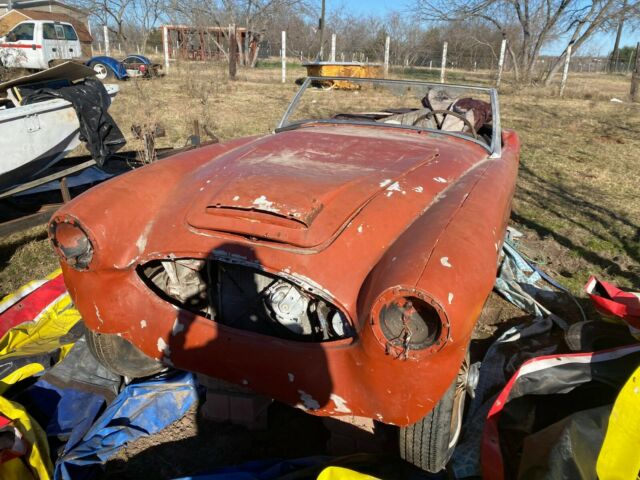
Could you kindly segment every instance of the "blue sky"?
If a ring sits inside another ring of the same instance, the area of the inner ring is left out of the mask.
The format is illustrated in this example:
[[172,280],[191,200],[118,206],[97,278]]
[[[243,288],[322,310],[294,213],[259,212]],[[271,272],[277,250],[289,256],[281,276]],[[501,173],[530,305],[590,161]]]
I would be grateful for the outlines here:
[[[406,9],[411,0],[327,0],[327,8],[330,12],[333,9],[342,7],[346,10],[350,10],[354,13],[359,13],[365,15],[383,15],[390,11],[402,11]],[[582,54],[606,55],[612,48],[615,37],[615,31],[608,34],[597,34],[586,44],[581,49]],[[631,27],[628,27],[623,30],[623,35],[621,41],[621,46],[630,45],[635,46],[636,42],[640,41],[640,28],[633,32]],[[556,45],[550,45],[545,49],[544,53],[553,55],[560,54],[565,45],[559,43]],[[319,6],[321,2],[317,0]]]

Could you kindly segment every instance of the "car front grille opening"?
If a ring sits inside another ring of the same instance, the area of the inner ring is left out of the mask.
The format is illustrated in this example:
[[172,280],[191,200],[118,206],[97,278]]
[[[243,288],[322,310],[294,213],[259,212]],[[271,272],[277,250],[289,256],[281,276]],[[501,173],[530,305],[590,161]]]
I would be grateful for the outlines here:
[[353,329],[347,318],[339,309],[323,298],[286,279],[255,268],[213,260],[191,259],[154,260],[138,267],[138,273],[148,287],[163,299],[177,306],[230,327],[280,338],[311,342],[321,342],[337,340],[353,336]]

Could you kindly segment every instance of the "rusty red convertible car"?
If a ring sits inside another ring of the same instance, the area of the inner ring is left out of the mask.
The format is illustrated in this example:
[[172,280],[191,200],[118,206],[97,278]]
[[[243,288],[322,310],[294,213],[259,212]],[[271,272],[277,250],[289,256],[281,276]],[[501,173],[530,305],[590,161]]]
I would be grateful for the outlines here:
[[438,471],[446,464],[459,433],[466,380],[464,366],[474,325],[491,290],[508,218],[518,169],[519,141],[515,132],[501,129],[497,95],[494,89],[410,81],[370,79],[336,79],[355,83],[352,89],[327,88],[327,78],[307,78],[273,133],[203,147],[164,160],[96,186],[61,209],[50,222],[49,235],[61,259],[66,285],[89,330],[89,342],[96,356],[114,371],[134,378],[153,374],[169,366],[199,372],[249,388],[318,415],[331,416],[355,415],[400,427],[401,456],[425,470]]

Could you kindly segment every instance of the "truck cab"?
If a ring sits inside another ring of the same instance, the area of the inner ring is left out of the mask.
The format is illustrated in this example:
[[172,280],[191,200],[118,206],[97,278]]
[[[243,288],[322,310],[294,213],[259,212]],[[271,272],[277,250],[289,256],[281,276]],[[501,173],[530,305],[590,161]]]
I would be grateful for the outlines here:
[[66,60],[82,56],[81,45],[76,30],[70,23],[44,20],[29,20],[18,23],[6,36],[0,38],[0,62],[7,68],[22,68],[40,70],[49,68],[53,60]]

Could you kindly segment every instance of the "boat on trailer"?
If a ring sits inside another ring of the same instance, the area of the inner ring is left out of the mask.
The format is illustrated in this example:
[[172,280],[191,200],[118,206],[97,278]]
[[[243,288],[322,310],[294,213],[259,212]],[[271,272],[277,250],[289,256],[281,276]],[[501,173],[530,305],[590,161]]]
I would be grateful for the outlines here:
[[[71,82],[85,78],[94,74],[93,70],[82,65],[68,62],[56,67],[11,81],[0,84],[0,191],[33,178],[62,159],[80,145],[80,125],[75,109],[69,101],[58,98],[54,98],[22,106],[21,92],[33,85],[46,86],[56,82]],[[115,85],[104,85],[112,100],[120,89]]]

